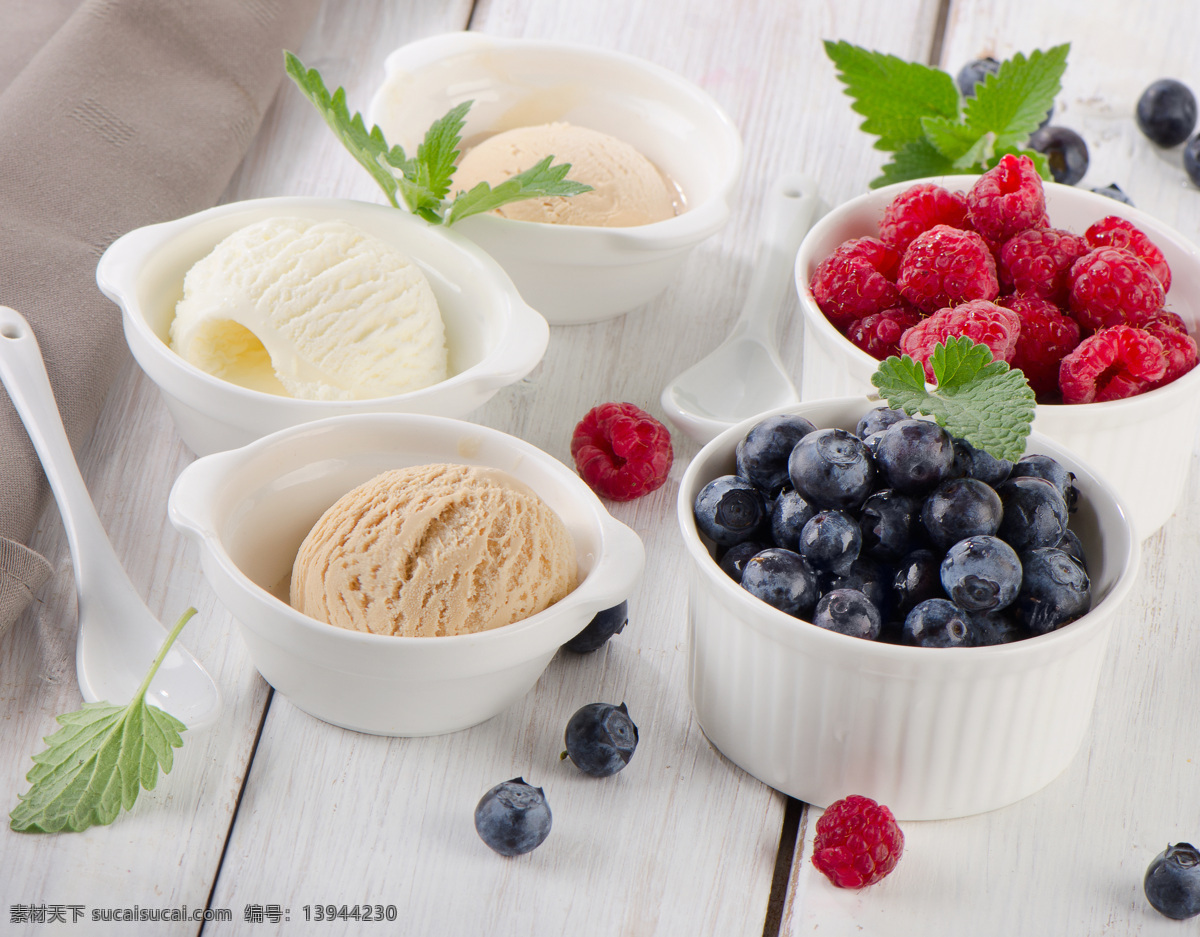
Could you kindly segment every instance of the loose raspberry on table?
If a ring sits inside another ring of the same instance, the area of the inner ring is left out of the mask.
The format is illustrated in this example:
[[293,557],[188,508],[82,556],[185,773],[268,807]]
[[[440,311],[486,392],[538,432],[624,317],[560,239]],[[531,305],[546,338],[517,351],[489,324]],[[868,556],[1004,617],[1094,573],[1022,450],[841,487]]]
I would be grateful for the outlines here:
[[1080,326],[1052,302],[1037,296],[1015,294],[1002,299],[1004,306],[1017,314],[1021,320],[1020,332],[1011,365],[1023,372],[1039,400],[1058,397],[1059,390],[1059,370],[1061,359],[1078,345],[1081,335]]
[[1070,271],[1073,263],[1090,250],[1083,239],[1067,231],[1050,228],[1032,228],[1017,234],[1004,243],[997,255],[997,272],[1002,291],[1036,295],[1066,305],[1070,287]]
[[902,353],[923,364],[927,380],[931,382],[935,379],[930,360],[936,345],[945,343],[948,337],[969,337],[975,342],[987,345],[994,359],[1011,363],[1020,336],[1021,320],[1016,313],[987,300],[974,300],[957,306],[944,308],[906,331],[901,338],[900,345]]
[[915,237],[938,224],[959,228],[966,227],[967,205],[965,196],[960,192],[953,192],[933,183],[918,183],[905,190],[894,198],[884,210],[879,226],[880,240],[902,254]]
[[1137,256],[1147,263],[1166,291],[1170,290],[1171,278],[1170,268],[1161,250],[1143,231],[1126,219],[1114,215],[1110,215],[1091,225],[1084,234],[1084,239],[1090,248],[1094,248],[1106,246],[1124,248]]
[[965,301],[980,299],[990,300],[997,297],[999,289],[994,258],[986,243],[976,232],[953,228],[947,225],[937,225],[914,238],[901,259],[897,282],[902,296],[915,307],[927,313]]
[[1126,398],[1148,391],[1166,373],[1166,360],[1160,339],[1141,328],[1119,325],[1102,329],[1084,340],[1064,358],[1060,367],[1059,382],[1064,404],[1101,402]]
[[967,194],[969,222],[989,243],[998,247],[1022,230],[1046,225],[1046,206],[1042,181],[1032,160],[1027,156],[1008,154],[1001,158],[997,165],[980,176]]
[[900,338],[905,331],[918,323],[921,317],[919,313],[911,307],[903,306],[872,314],[856,321],[847,330],[846,335],[852,343],[878,360],[882,360],[893,355],[900,355]]
[[816,822],[812,862],[836,887],[858,889],[878,882],[894,869],[903,852],[904,837],[890,809],[865,796],[853,795],[830,805]]
[[1198,359],[1197,344],[1185,329],[1177,329],[1169,317],[1180,318],[1174,314],[1165,312],[1159,317],[1155,318],[1144,326],[1147,332],[1159,339],[1163,346],[1163,353],[1165,364],[1165,371],[1162,378],[1152,384],[1151,389],[1169,384],[1195,367]]
[[600,495],[616,501],[628,501],[646,494],[660,487],[666,480],[673,461],[673,453],[669,432],[665,426],[640,408],[630,403],[605,403],[592,408],[575,427],[571,443],[571,450],[578,472],[588,485]]
[[1075,262],[1071,269],[1069,307],[1072,316],[1086,329],[1094,330],[1119,325],[1141,326],[1149,317],[1162,309],[1165,299],[1165,291],[1147,263],[1124,248],[1100,247],[1092,250]]
[[817,265],[809,284],[815,301],[829,320],[843,333],[858,318],[893,307],[899,303],[899,290],[893,281],[901,256],[876,238],[865,237],[845,241]]

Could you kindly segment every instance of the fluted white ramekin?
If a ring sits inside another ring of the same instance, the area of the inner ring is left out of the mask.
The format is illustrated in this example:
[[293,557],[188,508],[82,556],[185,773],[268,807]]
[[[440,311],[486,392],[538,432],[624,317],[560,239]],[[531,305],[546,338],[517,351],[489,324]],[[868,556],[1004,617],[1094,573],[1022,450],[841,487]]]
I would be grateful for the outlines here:
[[[1075,473],[1081,501],[1070,522],[1086,549],[1094,602],[1087,616],[1046,635],[994,647],[935,649],[893,645],[845,636],[794,618],[754,598],[718,567],[696,528],[691,510],[696,495],[709,480],[734,471],[734,445],[765,413],[723,433],[699,451],[684,473],[677,501],[678,522],[691,560],[688,605],[688,682],[693,705],[703,732],[726,757],[770,786],[820,808],[850,794],[863,794],[889,806],[900,820],[936,819],[971,815],[1010,804],[1040,789],[1065,770],[1087,735],[1108,639],[1137,573],[1140,551],[1123,504],[1107,483],[1063,447],[1035,432],[1026,451],[1048,453]],[[859,417],[880,402],[860,397],[803,403],[772,412],[800,413],[820,427],[839,426],[853,431]]]

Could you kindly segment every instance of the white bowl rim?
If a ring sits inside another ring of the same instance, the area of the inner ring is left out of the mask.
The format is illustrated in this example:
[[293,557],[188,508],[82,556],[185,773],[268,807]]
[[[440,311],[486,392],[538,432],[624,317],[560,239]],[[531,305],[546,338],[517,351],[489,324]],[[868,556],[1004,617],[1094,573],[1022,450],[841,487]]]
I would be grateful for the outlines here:
[[964,652],[973,662],[1040,656],[1057,645],[1061,651],[1073,643],[1089,640],[1092,631],[1105,626],[1105,616],[1094,615],[1103,606],[1117,607],[1133,587],[1140,561],[1140,541],[1134,536],[1128,508],[1107,482],[1070,453],[1067,448],[1034,430],[1028,438],[1028,443],[1062,451],[1076,467],[1082,469],[1088,483],[1113,502],[1124,523],[1125,542],[1113,545],[1124,553],[1124,566],[1104,597],[1079,619],[1049,633],[1005,644],[966,648],[925,648],[861,639],[822,628],[773,607],[749,594],[720,568],[705,546],[693,520],[693,506],[686,493],[697,486],[700,464],[716,451],[732,445],[761,420],[773,414],[794,413],[805,415],[805,411],[858,404],[886,407],[886,401],[852,396],[800,402],[760,413],[722,432],[699,451],[686,468],[680,483],[677,501],[677,518],[685,546],[698,574],[733,602],[746,602],[749,614],[737,620],[738,625],[747,625],[770,636],[798,636],[815,647],[832,652],[845,651],[888,662],[910,662],[951,668],[963,663]]
[[509,373],[512,368],[496,369],[495,364],[512,339],[507,335],[481,361],[439,382],[402,394],[347,400],[315,400],[272,394],[229,382],[203,371],[170,348],[151,328],[140,305],[131,298],[137,273],[152,254],[192,227],[216,219],[277,209],[280,216],[304,211],[305,207],[362,211],[396,212],[396,219],[401,225],[426,226],[488,271],[493,278],[509,325],[520,333],[522,345],[536,347],[540,337],[541,351],[524,373],[537,364],[548,342],[549,328],[542,315],[524,302],[508,275],[492,257],[470,239],[451,230],[432,225],[392,206],[353,199],[312,196],[273,196],[226,203],[171,220],[135,228],[113,241],[97,263],[96,279],[100,290],[120,305],[124,321],[160,360],[172,362],[186,377],[217,393],[227,394],[234,398],[301,412],[326,411],[332,416],[354,407],[409,403],[437,397],[446,389],[483,382],[496,373]]
[[385,88],[395,73],[427,67],[451,56],[487,49],[500,48],[529,51],[564,51],[642,71],[671,86],[711,111],[715,118],[714,125],[721,128],[729,159],[729,169],[716,196],[673,217],[649,224],[624,227],[610,227],[587,225],[558,225],[478,214],[463,220],[462,225],[497,225],[502,229],[514,225],[526,236],[549,230],[557,243],[602,238],[620,247],[660,250],[686,249],[720,229],[731,214],[728,202],[739,181],[744,160],[744,145],[738,128],[722,105],[698,85],[681,75],[651,61],[623,52],[575,42],[521,37],[501,37],[472,32],[451,32],[417,39],[394,50],[385,60],[385,79],[373,96],[365,116],[369,123],[376,124]]
[[[829,322],[812,297],[806,268],[812,260],[813,245],[827,225],[836,220],[836,214],[848,212],[885,197],[897,195],[913,185],[931,182],[950,188],[956,185],[969,186],[980,177],[973,175],[954,174],[915,179],[883,186],[847,200],[815,222],[802,243],[795,259],[794,276],[799,300],[806,311],[805,323],[838,340],[845,352],[865,365],[877,366],[878,360],[853,344]],[[1073,413],[1097,413],[1097,407],[1106,413],[1142,407],[1142,401],[1167,398],[1176,394],[1200,393],[1193,385],[1200,383],[1200,365],[1168,384],[1132,397],[1084,404],[1038,404],[1038,409],[1058,414]],[[1125,217],[1139,225],[1163,230],[1181,246],[1189,250],[1200,264],[1200,249],[1175,229],[1136,207],[1076,187],[1043,180],[1044,187],[1084,198],[1100,207],[1113,207],[1109,214]]]
[[[179,505],[176,492],[187,475],[214,473],[227,475],[264,456],[267,450],[286,445],[298,437],[331,432],[354,435],[370,430],[373,425],[403,423],[432,426],[461,426],[464,432],[486,436],[507,446],[562,478],[588,508],[604,541],[622,540],[625,548],[638,544],[630,563],[636,569],[630,589],[640,576],[644,560],[640,538],[631,528],[613,518],[590,487],[559,460],[520,438],[486,426],[457,419],[426,414],[391,412],[344,414],[281,429],[236,449],[219,451],[199,458],[184,469],[173,484],[168,501],[168,516],[175,528],[194,534],[201,546],[239,587],[286,616],[294,624],[317,638],[343,641],[375,649],[443,649],[518,640],[532,630],[539,629],[566,608],[588,603],[601,583],[596,582],[604,553],[598,553],[596,565],[565,597],[540,612],[507,625],[468,634],[414,637],[353,631],[307,616],[254,582],[240,570],[213,529],[194,520],[192,513]],[[242,626],[258,630],[253,623],[241,622]]]

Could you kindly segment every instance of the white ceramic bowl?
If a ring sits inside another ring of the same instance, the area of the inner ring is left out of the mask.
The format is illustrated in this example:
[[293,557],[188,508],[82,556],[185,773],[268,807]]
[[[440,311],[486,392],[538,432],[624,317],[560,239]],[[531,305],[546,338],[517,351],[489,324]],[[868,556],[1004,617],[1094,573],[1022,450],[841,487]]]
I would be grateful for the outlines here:
[[[689,689],[698,720],[711,742],[732,761],[773,788],[820,807],[851,794],[863,794],[889,806],[900,819],[936,819],[970,815],[1013,803],[1045,786],[1067,766],[1082,742],[1090,720],[1109,636],[1136,575],[1140,552],[1121,502],[1105,482],[1059,445],[1035,432],[1027,450],[1049,454],[1075,473],[1081,503],[1070,523],[1085,547],[1092,582],[1093,606],[1087,615],[1055,632],[1006,645],[960,649],[929,649],[873,642],[831,632],[786,614],[751,596],[720,569],[694,525],[692,506],[698,491],[714,477],[734,472],[734,445],[765,413],[722,433],[699,452],[684,473],[677,501],[678,520],[691,562],[688,607]],[[777,411],[802,414],[820,427],[839,426],[853,431],[858,419],[879,402],[860,397],[797,404]]]
[[[595,613],[627,599],[641,574],[645,554],[637,533],[613,519],[585,483],[561,462],[517,438],[471,423],[424,415],[369,414],[338,417],[284,430],[242,448],[200,458],[181,473],[170,493],[168,511],[171,523],[199,544],[203,572],[220,600],[237,620],[254,664],[265,679],[300,708],[326,722],[372,734],[408,736],[439,734],[466,728],[496,715],[531,689],[559,647],[585,627]],[[533,488],[560,517],[573,537],[579,566],[579,586],[561,601],[528,619],[478,634],[416,639],[352,632],[306,617],[282,599],[298,547],[320,515],[341,495],[388,468],[448,461],[499,468]]]
[[[234,202],[173,221],[137,229],[117,239],[100,258],[96,274],[100,289],[121,307],[125,336],[135,360],[159,388],[185,443],[199,455],[237,447],[279,429],[341,414],[375,412],[411,412],[461,418],[490,399],[501,388],[520,380],[539,363],[547,345],[549,331],[546,321],[524,302],[503,270],[473,242],[393,208],[350,200],[301,197],[280,197]],[[419,266],[430,282],[445,324],[451,376],[445,381],[405,394],[355,401],[300,400],[251,390],[209,375],[177,355],[168,345],[169,329],[187,271],[223,238],[244,226],[276,215],[348,222],[400,248]]]
[[371,102],[368,119],[381,127],[390,145],[398,143],[412,153],[431,123],[456,104],[474,99],[462,137],[468,141],[516,127],[563,121],[609,133],[637,148],[681,188],[688,208],[676,217],[648,225],[620,228],[540,224],[484,215],[470,217],[455,226],[496,258],[513,279],[524,298],[553,324],[576,324],[616,317],[649,301],[666,287],[690,250],[720,229],[727,219],[742,163],[741,135],[719,105],[705,92],[677,74],[632,56],[569,43],[495,37],[465,32],[428,37],[399,48],[387,60],[385,81]]
[[[1038,405],[1033,429],[1057,440],[1105,476],[1127,502],[1140,538],[1154,534],[1174,511],[1184,491],[1200,416],[1200,368],[1196,368],[1168,386],[1125,400],[1079,405]],[[906,182],[878,189],[836,207],[814,225],[802,244],[796,260],[795,277],[805,326],[800,394],[806,400],[876,392],[869,379],[879,362],[841,335],[818,308],[808,285],[816,266],[845,239],[878,234],[878,222],[887,203],[914,183]],[[1183,236],[1140,210],[1080,188],[1045,182],[1047,209],[1051,224],[1082,235],[1088,226],[1106,215],[1119,215],[1139,226],[1162,250],[1172,270],[1172,283],[1166,306],[1182,317],[1194,338],[1200,336],[1200,251]],[[929,180],[955,190],[967,191],[978,176],[953,176]]]

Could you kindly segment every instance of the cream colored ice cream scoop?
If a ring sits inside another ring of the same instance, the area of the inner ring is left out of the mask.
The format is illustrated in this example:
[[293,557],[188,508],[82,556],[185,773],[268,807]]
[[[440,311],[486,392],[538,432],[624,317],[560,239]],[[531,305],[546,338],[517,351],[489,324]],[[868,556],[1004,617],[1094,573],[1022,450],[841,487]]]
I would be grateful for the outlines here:
[[386,471],[346,494],[326,511],[303,541],[293,565],[289,603],[308,616],[351,630],[411,637],[465,634],[488,630],[529,617],[561,599],[576,586],[577,566],[572,540],[561,520],[534,492],[506,474],[490,469],[442,463]]
[[487,138],[464,154],[454,176],[453,189],[466,191],[483,181],[494,187],[551,155],[556,163],[570,163],[567,179],[592,186],[592,191],[569,197],[532,198],[503,205],[495,213],[510,219],[558,224],[621,227],[644,225],[675,216],[674,192],[654,164],[630,144],[596,130],[565,123],[554,123],[508,130]]
[[423,273],[401,250],[347,223],[296,218],[270,218],[242,228],[224,239],[189,270],[170,330],[171,347],[192,364],[213,375],[253,389],[305,399],[352,400],[389,396],[419,389],[447,378],[447,354],[443,322],[433,292]]

